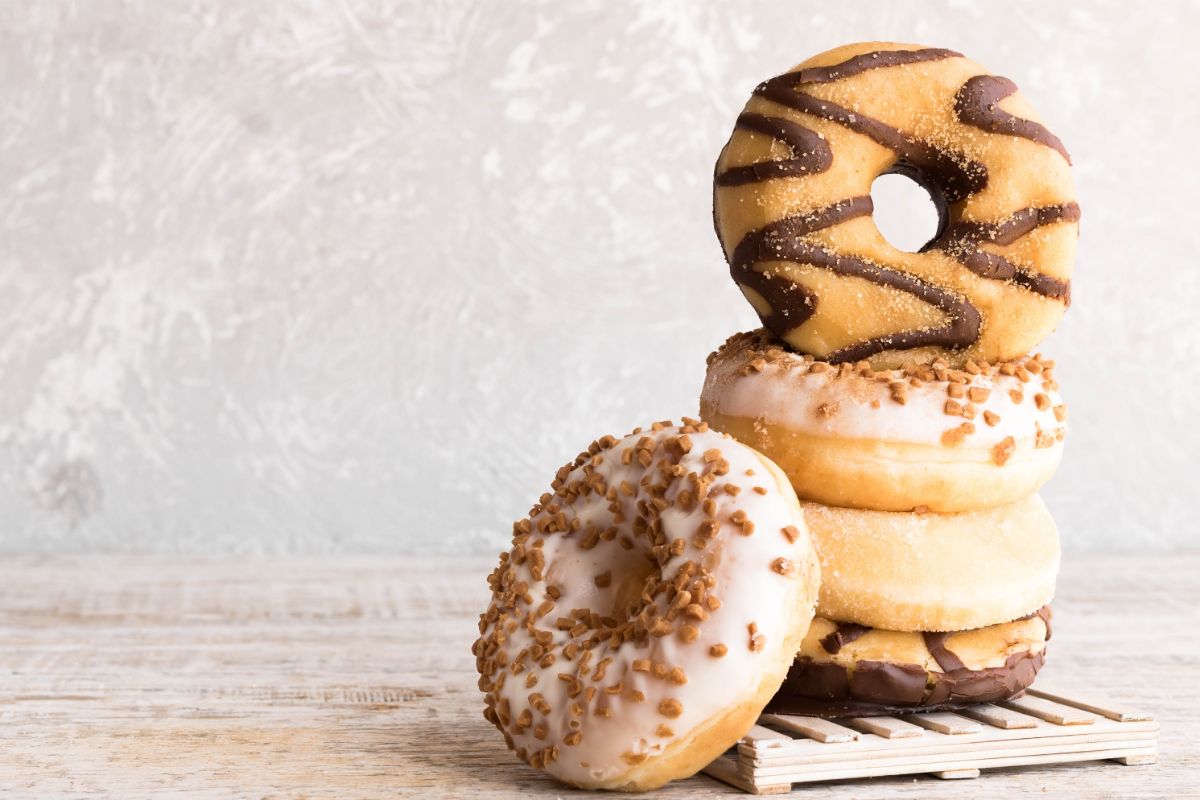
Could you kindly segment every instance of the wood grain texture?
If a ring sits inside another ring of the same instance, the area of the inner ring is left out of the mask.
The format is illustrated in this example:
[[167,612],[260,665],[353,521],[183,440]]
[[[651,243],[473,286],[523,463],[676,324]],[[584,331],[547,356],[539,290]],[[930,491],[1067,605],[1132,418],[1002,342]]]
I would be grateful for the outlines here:
[[[17,557],[0,560],[0,797],[250,797],[261,798],[456,797],[479,798],[581,797],[515,761],[483,718],[469,646],[487,594],[484,578],[492,559],[377,558],[204,560],[144,557]],[[1067,561],[1061,581],[1050,661],[1038,685],[1050,690],[1068,682],[1089,694],[1155,713],[1162,724],[1159,764],[1135,768],[1110,764],[998,770],[970,784],[972,798],[1038,795],[1146,797],[1182,795],[1195,789],[1200,721],[1200,635],[1195,624],[1200,556],[1147,558],[1075,556]],[[963,797],[963,785],[921,777],[806,786],[805,798]],[[737,791],[701,775],[658,792],[661,797],[732,795]]]

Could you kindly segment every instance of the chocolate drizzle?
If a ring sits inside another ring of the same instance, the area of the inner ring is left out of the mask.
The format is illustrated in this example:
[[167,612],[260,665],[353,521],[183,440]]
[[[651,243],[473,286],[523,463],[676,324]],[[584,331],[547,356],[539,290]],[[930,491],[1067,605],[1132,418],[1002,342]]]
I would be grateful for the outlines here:
[[[980,248],[979,243],[1009,244],[1042,225],[1079,220],[1077,204],[1020,209],[1001,223],[950,221],[947,208],[986,188],[989,176],[985,165],[960,153],[939,149],[881,121],[802,91],[802,85],[834,82],[874,69],[958,57],[954,50],[929,49],[867,52],[831,66],[806,68],[767,80],[755,88],[755,95],[792,110],[833,122],[867,137],[893,151],[897,160],[889,171],[907,175],[926,187],[939,207],[941,233],[922,250],[942,250],[979,277],[1010,282],[1045,297],[1069,303],[1069,282],[1036,272]],[[771,311],[761,319],[766,327],[781,338],[813,316],[819,303],[816,294],[781,274],[772,274],[754,268],[763,262],[786,261],[815,266],[906,292],[939,309],[948,317],[944,325],[894,333],[850,345],[825,356],[832,363],[861,360],[885,351],[937,346],[960,350],[977,341],[983,323],[980,313],[964,296],[859,256],[836,253],[800,237],[874,211],[869,196],[849,198],[806,215],[782,219],[746,234],[729,258],[733,280],[764,297]],[[739,115],[736,127],[770,136],[789,146],[792,158],[730,168],[714,177],[717,187],[738,186],[823,172],[831,166],[833,154],[823,136],[789,119],[748,112]],[[961,121],[988,131],[1022,136],[1062,151],[1061,142],[1038,123],[1020,119],[995,108],[995,103],[1016,89],[1007,79],[984,75],[969,79],[956,95],[955,111]]]
[[719,186],[734,186],[780,178],[824,172],[832,164],[832,152],[827,142],[812,130],[787,119],[745,112],[738,117],[735,127],[767,135],[787,145],[792,150],[792,159],[763,162],[730,169],[716,176],[715,182]]
[[1000,76],[981,75],[970,78],[958,91],[955,98],[955,110],[957,118],[962,122],[985,131],[1021,137],[1056,150],[1071,164],[1070,156],[1060,139],[1039,123],[1014,116],[998,107],[999,102],[1017,91],[1017,86],[1010,80]]
[[837,622],[835,631],[822,638],[819,643],[825,651],[831,655],[840,652],[841,648],[868,633],[873,628],[853,623]]
[[822,67],[809,67],[792,74],[797,76],[800,83],[824,83],[836,81],[878,68],[896,66],[963,56],[962,54],[952,50],[937,48],[925,48],[916,50],[873,51],[856,56],[834,65]]
[[923,632],[923,637],[925,644],[931,655],[945,673],[967,669],[963,661],[946,647],[946,641],[953,632]]
[[1070,282],[1016,265],[1001,255],[978,249],[978,243],[1010,244],[1039,227],[1059,222],[1079,222],[1080,209],[1076,203],[1021,209],[1000,223],[961,221],[947,227],[943,234],[928,247],[943,250],[976,274],[986,278],[1011,281],[1045,297],[1070,303]]
[[987,169],[982,163],[971,160],[962,154],[949,153],[924,142],[913,139],[907,134],[874,118],[802,92],[795,87],[799,73],[788,73],[766,81],[755,88],[754,94],[794,110],[834,122],[863,135],[893,151],[899,160],[918,170],[937,186],[948,202],[955,203],[983,189],[987,184]]
[[[955,348],[967,346],[976,340],[982,323],[978,310],[962,297],[901,271],[878,265],[858,256],[836,253],[802,238],[805,234],[872,212],[870,196],[849,199],[816,211],[805,217],[788,217],[748,233],[737,246],[730,260],[731,273],[735,281],[756,291],[769,303],[772,311],[763,318],[764,325],[779,337],[805,321],[815,312],[817,298],[813,293],[785,277],[753,269],[760,262],[785,261],[816,266],[908,293],[944,312],[950,320],[946,325],[885,335],[860,342],[829,354],[826,359],[832,363],[860,360],[890,349],[904,349],[931,345]],[[803,298],[802,304],[793,302],[798,292]]]

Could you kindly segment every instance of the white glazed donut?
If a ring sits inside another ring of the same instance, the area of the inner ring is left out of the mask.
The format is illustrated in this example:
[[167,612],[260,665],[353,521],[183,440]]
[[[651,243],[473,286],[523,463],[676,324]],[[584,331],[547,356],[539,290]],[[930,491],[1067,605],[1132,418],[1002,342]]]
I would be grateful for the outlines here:
[[480,621],[480,637],[473,648],[486,698],[485,717],[499,728],[519,758],[576,787],[646,790],[698,771],[742,736],[781,684],[812,618],[819,585],[819,567],[797,500],[785,476],[763,456],[697,421],[686,420],[681,428],[662,423],[619,440],[605,436],[558,473],[550,492],[514,528],[513,545],[489,579],[494,598]]
[[1037,491],[1053,474],[1061,458],[1066,430],[1066,409],[1053,376],[1053,363],[1036,355],[1001,364],[967,362],[965,369],[952,369],[943,362],[877,371],[865,363],[834,366],[786,350],[762,331],[734,335],[710,357],[700,407],[703,420],[767,455],[786,472],[800,498],[830,505],[888,511],[918,510],[951,513],[1010,504]]

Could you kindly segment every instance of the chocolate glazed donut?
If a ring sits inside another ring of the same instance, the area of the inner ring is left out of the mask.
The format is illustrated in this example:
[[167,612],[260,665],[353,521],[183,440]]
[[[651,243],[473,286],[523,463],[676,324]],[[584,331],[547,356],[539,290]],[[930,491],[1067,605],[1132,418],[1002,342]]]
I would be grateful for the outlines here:
[[924,668],[923,664],[881,660],[860,660],[849,666],[829,660],[826,655],[835,656],[845,647],[872,632],[872,628],[850,623],[836,623],[836,629],[818,640],[822,652],[806,654],[803,650],[794,663],[783,685],[767,707],[767,712],[832,717],[911,713],[915,711],[952,710],[979,703],[994,702],[1018,696],[1033,682],[1045,659],[1044,643],[1051,638],[1051,609],[1047,605],[1021,619],[994,627],[1010,627],[1027,620],[1039,619],[1045,626],[1040,646],[1016,649],[1000,665],[971,669],[946,644],[955,632],[923,633],[924,645],[941,671]]
[[[877,369],[942,356],[954,363],[1012,358],[1030,351],[1055,325],[1071,299],[1069,279],[1080,212],[1069,173],[1069,155],[1059,139],[1033,118],[1010,80],[990,75],[955,51],[878,43],[848,46],[820,56],[757,87],[719,159],[714,180],[714,221],[734,277],[769,330],[798,350],[835,363],[868,359]],[[885,172],[905,174],[925,187],[939,210],[939,232],[918,254],[904,253],[886,244],[871,222],[870,182]],[[860,282],[812,278],[813,269]],[[863,280],[883,290],[864,291]]]

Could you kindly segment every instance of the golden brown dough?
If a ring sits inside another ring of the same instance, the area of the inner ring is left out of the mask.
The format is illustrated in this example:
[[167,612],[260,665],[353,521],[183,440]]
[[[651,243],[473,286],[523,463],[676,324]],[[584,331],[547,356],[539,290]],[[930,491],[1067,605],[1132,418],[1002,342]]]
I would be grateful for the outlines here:
[[[907,361],[928,363],[938,356],[957,366],[969,360],[1008,361],[1031,351],[1056,325],[1067,307],[1080,214],[1066,150],[1012,83],[953,51],[908,44],[872,42],[843,46],[814,57],[756,88],[716,164],[714,218],[733,276],[767,327],[797,350],[833,362],[868,360],[877,368],[896,367]],[[920,253],[902,252],[886,242],[872,221],[871,185],[878,176],[891,172],[905,173],[929,190],[943,217],[938,234]]]
[[896,631],[954,631],[982,627],[1017,618],[1049,603],[1053,596],[1060,552],[1056,526],[1040,497],[1034,495],[1007,506],[955,514],[885,512],[837,508],[814,503],[802,503],[806,522],[820,555],[822,578],[817,614],[828,618]]

